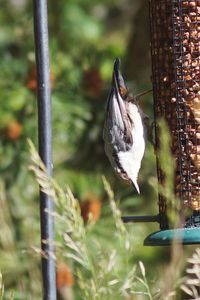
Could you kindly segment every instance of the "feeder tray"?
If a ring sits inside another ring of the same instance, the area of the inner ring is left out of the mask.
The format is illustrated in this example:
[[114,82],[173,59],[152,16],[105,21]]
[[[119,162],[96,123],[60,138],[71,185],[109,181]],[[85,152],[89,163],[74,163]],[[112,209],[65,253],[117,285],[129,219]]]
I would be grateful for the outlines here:
[[[184,244],[196,244],[200,243],[200,136],[200,27],[200,1],[166,0],[150,0],[151,53],[152,61],[152,73],[154,104],[155,130],[156,148],[159,149],[159,135],[158,120],[162,118],[167,122],[171,136],[172,146],[171,152],[175,159],[175,174],[174,191],[176,198],[180,199],[180,210],[183,212],[189,209],[192,212],[190,217],[183,217],[186,219],[178,229],[171,229],[167,215],[167,202],[164,196],[160,194],[158,199],[160,231],[151,234],[144,240],[144,245],[169,245],[175,240]],[[159,158],[157,155],[157,168],[158,180],[161,185],[165,183],[165,177],[160,167]]]
[[171,242],[181,243],[186,245],[193,244],[199,244],[200,242],[200,216],[199,212],[194,212],[192,216],[186,220],[186,222],[183,228],[161,230],[151,234],[144,240],[144,245],[147,246],[165,246],[170,245],[173,243]]
[[161,230],[149,235],[144,241],[144,245],[147,246],[168,246],[172,244],[172,242],[181,243],[185,245],[195,244],[199,244],[200,242],[200,228],[194,228],[183,228],[175,229]]

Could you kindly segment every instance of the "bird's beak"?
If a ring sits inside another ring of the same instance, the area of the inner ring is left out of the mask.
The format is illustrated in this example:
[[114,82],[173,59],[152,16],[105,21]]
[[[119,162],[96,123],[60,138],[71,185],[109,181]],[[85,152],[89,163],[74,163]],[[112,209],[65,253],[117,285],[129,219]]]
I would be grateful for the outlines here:
[[119,58],[116,58],[114,63],[113,74],[113,83],[112,83],[115,90],[122,98],[123,99],[125,100],[127,96],[128,92],[128,90],[125,83],[120,71],[120,62]]

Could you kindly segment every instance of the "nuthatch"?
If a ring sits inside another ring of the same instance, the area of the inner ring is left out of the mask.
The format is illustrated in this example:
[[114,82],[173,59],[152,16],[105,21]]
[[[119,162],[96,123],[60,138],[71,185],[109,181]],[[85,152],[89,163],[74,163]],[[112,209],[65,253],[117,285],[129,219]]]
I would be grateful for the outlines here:
[[137,181],[138,173],[141,166],[141,161],[143,157],[145,149],[145,122],[148,118],[141,110],[137,102],[139,96],[147,93],[148,91],[136,96],[132,96],[129,91],[119,70],[120,61],[117,57],[114,63],[114,65],[111,91],[108,99],[106,111],[106,117],[104,126],[103,137],[105,144],[105,151],[115,172],[123,179],[134,185],[138,193],[140,193],[139,187]]

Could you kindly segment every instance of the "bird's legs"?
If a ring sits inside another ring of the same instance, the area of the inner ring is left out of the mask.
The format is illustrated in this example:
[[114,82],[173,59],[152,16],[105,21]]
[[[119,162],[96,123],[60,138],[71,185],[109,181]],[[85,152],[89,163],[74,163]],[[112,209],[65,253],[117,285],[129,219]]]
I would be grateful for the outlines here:
[[[154,121],[150,123],[150,120],[148,116],[141,111],[142,116],[144,125],[145,125],[146,129],[147,136],[147,140],[153,145],[155,151],[156,148],[155,137],[154,135],[155,123]],[[151,92],[152,92],[152,88],[141,93],[134,96],[134,98],[137,104],[141,96],[145,95]]]
[[153,89],[148,89],[150,90],[147,90],[134,96],[135,100],[138,102],[141,96],[145,95],[153,91],[151,90]]

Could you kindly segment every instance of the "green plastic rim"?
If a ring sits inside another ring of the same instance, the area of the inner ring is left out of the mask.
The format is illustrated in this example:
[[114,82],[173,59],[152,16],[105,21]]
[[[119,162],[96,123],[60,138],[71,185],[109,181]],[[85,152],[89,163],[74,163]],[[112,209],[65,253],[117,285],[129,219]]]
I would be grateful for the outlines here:
[[200,244],[200,227],[194,227],[190,228],[172,229],[167,230],[163,230],[155,232],[146,237],[144,241],[144,245],[147,246],[167,246],[171,245],[174,241],[185,245],[196,244]]

